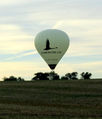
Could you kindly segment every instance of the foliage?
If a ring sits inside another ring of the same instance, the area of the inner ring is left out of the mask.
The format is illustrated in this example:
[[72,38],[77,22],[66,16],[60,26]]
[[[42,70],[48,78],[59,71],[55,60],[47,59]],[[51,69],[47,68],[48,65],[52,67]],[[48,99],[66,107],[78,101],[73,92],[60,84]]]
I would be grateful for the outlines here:
[[19,77],[18,76],[17,81],[24,81],[24,78]]
[[33,74],[36,76],[31,79],[33,80],[49,80],[48,76],[50,75],[47,73],[38,72],[38,73]]
[[59,75],[53,71],[49,73],[49,80],[59,80]]
[[24,79],[20,77],[16,78],[18,77],[10,76],[9,78],[5,77],[4,78],[3,80],[6,81],[24,81]]
[[[34,80],[59,80],[60,79],[58,74],[53,71],[49,72],[50,73],[46,72],[48,73],[44,72],[46,73],[41,72],[35,73],[33,78],[31,79]],[[70,73],[66,73],[64,77],[63,75],[61,78],[61,80],[78,80],[78,72],[74,72]],[[93,75],[91,73],[87,72],[82,72],[81,75],[82,79],[86,79],[84,80],[89,79],[91,79],[89,78]]]
[[62,75],[61,80],[67,80],[69,79],[65,76],[63,76]]
[[73,73],[69,73],[65,74],[65,77],[69,80],[77,80],[78,78],[77,77],[78,73],[76,72],[71,72]]
[[82,72],[81,74],[81,78],[85,80],[87,80],[91,78],[92,74],[88,72]]
[[34,80],[58,80],[59,79],[59,75],[53,71],[49,73],[44,72],[46,73],[40,72],[34,74],[35,76],[31,79]]

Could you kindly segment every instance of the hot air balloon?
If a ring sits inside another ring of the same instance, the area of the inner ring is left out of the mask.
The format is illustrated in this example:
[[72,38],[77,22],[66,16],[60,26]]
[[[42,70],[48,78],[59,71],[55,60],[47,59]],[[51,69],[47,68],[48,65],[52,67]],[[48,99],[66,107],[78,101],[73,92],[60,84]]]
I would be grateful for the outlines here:
[[38,52],[48,65],[52,70],[55,69],[56,66],[67,50],[69,46],[69,38],[67,34],[63,31],[55,29],[48,29],[43,31],[42,31],[37,34],[34,41],[35,45],[36,48]]

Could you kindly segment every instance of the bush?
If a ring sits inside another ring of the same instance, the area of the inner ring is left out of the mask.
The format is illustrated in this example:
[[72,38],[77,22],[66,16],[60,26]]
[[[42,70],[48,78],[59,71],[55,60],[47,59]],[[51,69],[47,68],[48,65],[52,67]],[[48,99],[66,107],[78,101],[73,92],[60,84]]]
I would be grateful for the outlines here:
[[5,77],[4,78],[3,80],[6,81],[24,81],[24,79],[20,77],[16,78],[18,77],[10,76],[9,78]]

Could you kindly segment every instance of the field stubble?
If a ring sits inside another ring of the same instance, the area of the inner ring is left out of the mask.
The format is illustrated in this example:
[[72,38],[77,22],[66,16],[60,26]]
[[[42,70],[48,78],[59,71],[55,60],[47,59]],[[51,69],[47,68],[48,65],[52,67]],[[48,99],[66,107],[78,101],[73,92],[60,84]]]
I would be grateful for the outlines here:
[[49,119],[53,117],[53,119],[82,119],[80,118],[91,119],[96,118],[98,119],[102,117],[102,80],[85,80],[87,81],[81,80],[75,81],[43,81],[23,82],[0,82],[0,119]]

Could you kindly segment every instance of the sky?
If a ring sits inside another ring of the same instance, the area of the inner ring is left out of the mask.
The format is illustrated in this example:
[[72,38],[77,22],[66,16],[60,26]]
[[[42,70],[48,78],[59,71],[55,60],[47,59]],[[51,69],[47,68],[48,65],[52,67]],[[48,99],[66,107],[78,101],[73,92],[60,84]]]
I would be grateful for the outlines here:
[[0,3],[0,80],[3,80],[4,77],[8,77],[12,75],[18,77],[22,77],[26,79],[24,80],[29,80],[33,77],[35,73],[40,72],[49,72],[51,71],[45,62],[37,52],[34,45],[34,39],[37,33],[43,30],[48,29],[58,29],[62,30],[67,33],[70,39],[70,44],[69,48],[66,53],[56,67],[55,72],[62,76],[69,72],[74,72],[74,71],[79,73],[79,79],[81,72],[91,72],[93,78],[102,78],[102,0],[1,0]]

